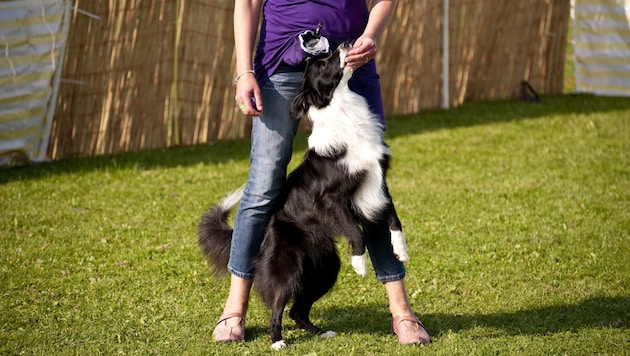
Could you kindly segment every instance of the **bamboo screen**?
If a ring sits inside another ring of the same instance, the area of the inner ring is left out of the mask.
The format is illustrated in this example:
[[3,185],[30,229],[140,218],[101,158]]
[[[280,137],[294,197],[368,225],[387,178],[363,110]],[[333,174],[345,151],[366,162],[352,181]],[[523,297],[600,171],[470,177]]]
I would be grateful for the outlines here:
[[[233,0],[76,0],[49,150],[49,156],[54,159],[72,156],[87,156],[176,146],[201,144],[229,138],[246,137],[250,122],[239,113],[233,99]],[[521,80],[526,80],[541,94],[561,94],[570,0],[451,0],[449,8],[449,84],[450,104],[456,106],[466,101],[518,97]],[[413,113],[423,109],[440,107],[441,77],[443,0],[399,0],[396,12],[379,43],[379,65],[386,110],[389,115]]]

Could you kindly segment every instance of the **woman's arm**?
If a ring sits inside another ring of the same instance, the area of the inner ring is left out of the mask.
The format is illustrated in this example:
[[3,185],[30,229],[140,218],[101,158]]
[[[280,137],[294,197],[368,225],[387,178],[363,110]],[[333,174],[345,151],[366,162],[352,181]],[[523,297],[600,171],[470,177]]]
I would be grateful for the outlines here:
[[[260,93],[260,89],[253,73],[253,64],[252,60],[261,9],[263,0],[235,0],[234,9],[234,31],[237,75],[235,100],[242,113],[248,115],[260,115],[262,110],[262,101]],[[256,107],[253,106],[252,99],[253,97],[256,103]]]
[[396,7],[397,0],[373,0],[368,22],[363,33],[355,42],[353,48],[348,54],[346,61],[347,65],[352,68],[357,68],[375,57],[378,50],[376,43],[384,31]]

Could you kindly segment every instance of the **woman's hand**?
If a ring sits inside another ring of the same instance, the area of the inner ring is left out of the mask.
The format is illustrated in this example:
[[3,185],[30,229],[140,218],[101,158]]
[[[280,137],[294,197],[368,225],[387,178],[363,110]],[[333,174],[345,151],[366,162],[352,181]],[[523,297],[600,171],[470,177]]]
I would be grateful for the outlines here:
[[236,93],[235,97],[236,103],[242,114],[250,116],[260,116],[262,113],[263,104],[260,89],[253,73],[243,73],[238,79],[236,83]]
[[363,33],[355,42],[353,47],[348,53],[346,60],[347,65],[354,70],[375,58],[377,51],[376,41],[382,34],[394,11],[397,0],[373,0],[367,25]]
[[347,66],[354,70],[354,69],[358,68],[366,63],[375,57],[377,52],[376,40],[374,38],[367,36],[360,36],[355,42],[352,49],[348,53],[346,57],[346,62]]

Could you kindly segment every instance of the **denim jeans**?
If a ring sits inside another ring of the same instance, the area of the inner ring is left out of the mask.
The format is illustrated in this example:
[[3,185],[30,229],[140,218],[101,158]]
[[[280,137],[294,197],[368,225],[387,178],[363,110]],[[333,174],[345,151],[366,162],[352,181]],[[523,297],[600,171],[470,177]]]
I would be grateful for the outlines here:
[[[302,72],[288,71],[280,69],[261,87],[264,110],[262,117],[253,117],[249,175],[235,219],[228,269],[230,273],[240,278],[253,279],[253,269],[251,261],[259,252],[267,222],[274,203],[286,181],[287,167],[292,155],[293,141],[299,122],[289,116],[289,107],[299,89],[303,76]],[[366,235],[366,244],[378,281],[385,282],[400,280],[406,275],[404,265],[396,259],[390,242],[388,227],[386,221],[380,221],[370,228],[371,233]]]

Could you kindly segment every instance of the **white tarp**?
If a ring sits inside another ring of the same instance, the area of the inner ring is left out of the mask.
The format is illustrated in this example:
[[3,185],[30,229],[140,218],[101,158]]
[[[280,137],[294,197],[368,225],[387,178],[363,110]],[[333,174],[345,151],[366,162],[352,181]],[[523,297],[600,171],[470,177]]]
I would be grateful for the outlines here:
[[630,96],[630,0],[576,0],[574,12],[575,19],[574,28],[576,91],[585,92],[603,95]]
[[51,128],[69,23],[70,5],[69,0],[18,0],[14,1],[0,1],[0,166],[12,165],[15,157],[24,157],[24,160],[41,161],[46,159],[46,151]]

